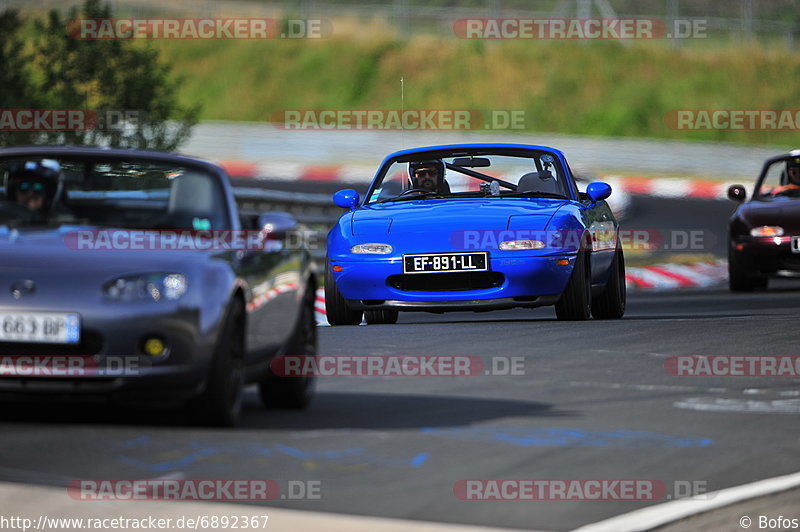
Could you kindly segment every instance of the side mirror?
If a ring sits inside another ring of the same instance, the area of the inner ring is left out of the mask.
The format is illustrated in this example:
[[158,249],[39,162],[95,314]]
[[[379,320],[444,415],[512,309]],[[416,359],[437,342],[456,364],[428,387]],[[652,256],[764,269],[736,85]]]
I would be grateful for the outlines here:
[[729,199],[740,203],[746,201],[746,191],[743,185],[731,185],[728,189],[727,195]]
[[345,189],[339,191],[334,194],[333,199],[334,202],[337,206],[348,209],[353,209],[359,204],[359,195],[357,191],[353,189]]
[[257,223],[259,230],[263,231],[269,235],[269,238],[278,239],[285,238],[288,232],[297,229],[298,225],[298,221],[290,214],[282,212],[270,212],[259,215]]
[[612,192],[611,186],[606,183],[602,182],[594,182],[587,185],[586,193],[590,200],[594,203],[604,200],[610,196]]

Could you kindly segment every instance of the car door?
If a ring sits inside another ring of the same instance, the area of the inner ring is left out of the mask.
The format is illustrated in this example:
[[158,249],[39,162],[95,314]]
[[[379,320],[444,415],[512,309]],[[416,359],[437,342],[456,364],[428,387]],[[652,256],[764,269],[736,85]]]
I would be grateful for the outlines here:
[[302,294],[302,274],[306,252],[296,235],[297,222],[280,212],[274,215],[265,215],[260,218],[261,227],[272,222],[272,230],[258,249],[248,249],[241,253],[238,265],[238,274],[247,283],[249,290],[247,301],[248,321],[248,336],[250,356],[255,359],[271,355],[288,340],[300,314]]

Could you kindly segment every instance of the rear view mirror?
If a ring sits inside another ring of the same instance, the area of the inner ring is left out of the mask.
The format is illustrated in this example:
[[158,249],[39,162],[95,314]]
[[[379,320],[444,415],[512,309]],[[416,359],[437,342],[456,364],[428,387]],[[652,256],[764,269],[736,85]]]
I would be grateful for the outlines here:
[[491,163],[488,158],[474,157],[459,157],[455,158],[452,164],[456,166],[464,167],[469,168],[490,167]]

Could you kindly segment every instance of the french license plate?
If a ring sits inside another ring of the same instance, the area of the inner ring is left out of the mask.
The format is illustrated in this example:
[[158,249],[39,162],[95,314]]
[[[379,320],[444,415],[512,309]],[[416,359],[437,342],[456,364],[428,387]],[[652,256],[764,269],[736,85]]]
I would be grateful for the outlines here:
[[6,313],[0,312],[0,341],[7,342],[36,343],[63,344],[76,344],[80,342],[80,318],[78,314],[74,313],[17,312],[13,313]]
[[479,252],[477,253],[455,253],[433,254],[416,254],[403,256],[404,273],[408,274],[419,273],[460,272],[488,271],[488,267],[487,252]]
[[791,240],[791,251],[794,253],[800,253],[800,236],[793,236]]

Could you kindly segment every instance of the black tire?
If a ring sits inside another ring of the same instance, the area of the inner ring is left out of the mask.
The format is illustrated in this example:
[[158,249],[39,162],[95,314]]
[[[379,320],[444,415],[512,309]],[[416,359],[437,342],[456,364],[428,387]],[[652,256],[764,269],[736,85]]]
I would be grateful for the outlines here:
[[333,326],[342,325],[359,325],[362,320],[362,312],[350,309],[346,301],[339,292],[331,271],[330,265],[326,260],[325,271],[325,296],[326,316],[329,324]]
[[399,313],[397,310],[377,310],[373,311],[364,311],[364,317],[368,325],[379,324],[394,324],[398,321]]
[[729,245],[728,254],[728,278],[729,290],[732,292],[751,292],[757,290],[763,290],[767,288],[768,280],[762,277],[759,277],[748,270],[741,256],[733,251]]
[[[269,370],[259,383],[259,394],[263,405],[269,408],[302,409],[306,408],[312,399],[314,391],[314,375],[299,377],[281,377]],[[317,355],[317,327],[314,308],[316,296],[316,284],[311,284],[308,289],[298,321],[286,346],[281,354],[285,356],[298,356],[309,357]]]
[[205,389],[201,395],[191,400],[188,405],[190,416],[196,423],[208,426],[230,427],[235,425],[240,415],[242,406],[244,383],[243,356],[244,350],[244,312],[241,304],[235,302],[229,309],[213,357]]
[[610,278],[602,294],[592,299],[591,307],[593,317],[599,319],[620,319],[624,315],[626,307],[626,289],[624,255],[622,249],[618,247],[611,265]]
[[562,294],[559,300],[555,305],[556,315],[559,320],[580,321],[589,319],[591,315],[591,286],[589,268],[588,252],[582,250],[578,252],[572,274],[566,288]]

